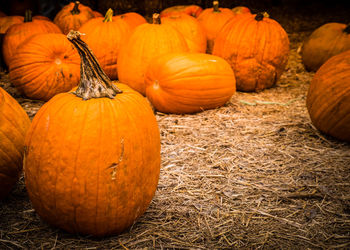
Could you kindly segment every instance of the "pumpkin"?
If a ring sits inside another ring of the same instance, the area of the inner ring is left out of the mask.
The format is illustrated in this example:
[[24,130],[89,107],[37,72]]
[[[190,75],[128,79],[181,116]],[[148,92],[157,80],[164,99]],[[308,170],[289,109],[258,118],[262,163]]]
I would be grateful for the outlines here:
[[77,52],[67,40],[65,35],[52,33],[50,34],[38,34],[31,37],[19,46],[9,65],[9,75],[11,83],[25,95],[31,99],[35,99],[47,101],[58,93],[70,91],[74,87],[78,85],[80,74],[80,59]]
[[23,23],[24,19],[24,17],[22,16],[3,16],[5,17],[0,17],[0,33],[2,34],[6,33],[7,29],[14,24],[21,23]]
[[81,80],[78,87],[74,92],[58,94],[41,107],[34,119],[26,137],[26,150],[24,165],[26,187],[33,206],[36,211],[44,220],[53,225],[73,233],[101,236],[117,234],[129,227],[144,213],[153,197],[158,184],[160,168],[160,137],[156,119],[148,101],[138,93],[127,86],[122,84],[114,85],[100,67],[94,55],[84,42],[79,37],[79,32],[71,31],[68,35],[69,40],[74,44],[80,54],[82,63]]
[[138,26],[142,24],[147,23],[146,19],[141,15],[135,12],[128,12],[123,14],[115,16],[114,18],[118,18],[122,19],[126,22],[127,22],[131,29],[132,30],[133,30]]
[[82,4],[78,1],[76,1],[68,4],[61,9],[56,15],[53,21],[54,23],[58,25],[64,34],[69,34],[67,33],[71,30],[77,30],[85,23],[89,20],[95,17],[95,14],[91,8]]
[[24,152],[24,145],[25,135],[30,125],[30,119],[26,113],[16,100],[0,87],[0,200],[7,196],[15,184],[18,180],[22,170],[22,164]]
[[129,36],[130,32],[130,28],[128,24],[122,19],[113,17],[113,10],[109,9],[106,13],[105,19],[101,17],[97,18],[94,18],[85,23],[79,30],[80,32],[84,34],[83,39],[89,46],[93,51],[102,68],[109,77],[111,79],[118,79],[117,68],[117,64],[119,52],[122,42]]
[[317,129],[324,133],[332,136],[340,140],[350,142],[350,60],[350,50],[348,50],[332,57],[323,64],[316,72],[310,84],[307,94],[306,105],[312,122]]
[[181,13],[179,14],[175,14],[165,17],[161,18],[161,22],[164,24],[168,24],[172,26],[178,30],[184,37],[187,43],[190,52],[196,52],[205,53],[207,44],[205,32],[200,24],[197,19],[193,17],[186,14]]
[[178,114],[193,113],[222,106],[228,101],[235,92],[236,88],[234,74],[229,64],[223,59],[219,57],[202,53],[168,53],[155,58],[150,62],[145,75],[146,91],[146,95],[157,111],[165,113],[173,113]]
[[182,13],[195,17],[198,17],[203,10],[200,6],[196,5],[178,5],[170,7],[169,7],[161,11],[160,14],[161,17],[172,16],[170,15]]
[[184,38],[176,29],[169,25],[164,24],[160,24],[159,14],[153,14],[153,24],[148,23],[137,26],[126,43],[121,47],[120,54],[118,58],[118,76],[120,81],[128,85],[145,96],[145,91],[144,74],[149,63],[152,58],[158,55],[173,52],[188,52],[188,47]]
[[249,8],[244,6],[237,6],[233,8],[232,7],[232,11],[236,14],[251,14],[251,12]]
[[99,12],[94,10],[92,11],[94,15],[94,17],[103,17],[103,15]]
[[318,28],[314,31],[310,35],[303,44],[301,52],[302,60],[306,70],[311,71],[317,71],[320,66],[326,61],[333,56],[350,49],[350,24],[348,25],[341,23],[327,23]]
[[289,53],[289,42],[288,35],[278,22],[268,17],[268,13],[260,13],[255,15],[246,14],[244,15],[238,15],[228,23],[224,27],[218,36],[214,45],[213,54],[221,57],[228,61],[234,71],[236,79],[237,90],[244,91],[259,91],[274,86],[282,74],[288,61]]
[[62,33],[58,26],[53,23],[54,22],[44,20],[32,19],[31,15],[31,11],[27,11],[23,23],[14,24],[8,29],[5,35],[3,40],[3,44],[2,48],[4,60],[8,67],[11,59],[14,55],[17,47],[24,41],[29,37],[35,34],[48,33]]
[[219,32],[227,22],[235,16],[231,9],[225,8],[219,8],[219,1],[213,1],[213,8],[208,8],[204,10],[203,11],[198,17],[197,19],[200,23],[204,29],[206,34],[207,40],[207,53],[211,54],[213,49],[214,43],[215,40]]

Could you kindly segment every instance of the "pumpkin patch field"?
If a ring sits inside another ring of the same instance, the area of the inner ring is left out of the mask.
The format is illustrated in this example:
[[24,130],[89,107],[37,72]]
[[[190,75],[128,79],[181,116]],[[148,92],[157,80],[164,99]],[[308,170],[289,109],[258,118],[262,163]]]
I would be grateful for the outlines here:
[[13,1],[0,10],[0,25],[2,48],[0,78],[0,249],[350,249],[350,23],[350,4],[333,1],[266,0],[226,1],[74,1],[45,16],[39,5],[28,11],[31,1]]

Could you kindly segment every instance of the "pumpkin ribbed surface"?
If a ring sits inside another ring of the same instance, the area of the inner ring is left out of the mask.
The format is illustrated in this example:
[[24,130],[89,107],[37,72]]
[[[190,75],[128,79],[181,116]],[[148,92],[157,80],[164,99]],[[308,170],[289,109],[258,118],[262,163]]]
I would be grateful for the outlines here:
[[111,79],[118,79],[117,69],[117,65],[118,57],[121,45],[127,38],[130,35],[131,29],[127,23],[123,19],[115,17],[112,18],[113,12],[110,8],[109,17],[104,18],[100,17],[91,19],[81,27],[80,27],[79,31],[84,34],[85,34],[82,38],[89,46],[92,50],[97,58],[102,68],[109,77]]
[[36,34],[51,33],[62,33],[58,26],[53,23],[54,22],[43,20],[34,19],[30,21],[17,24],[12,25],[7,31],[4,37],[3,44],[3,48],[2,46],[3,52],[4,60],[7,66],[9,66],[10,61],[14,55],[16,50],[19,45],[29,37]]
[[235,92],[235,79],[234,74],[228,63],[223,59],[216,56],[200,53],[170,53],[156,58],[151,61],[145,75],[146,89],[146,95],[157,110],[166,113],[178,113],[178,114],[199,112],[206,109],[215,108],[221,106],[227,102]]
[[29,117],[23,109],[12,96],[9,95],[5,90],[0,87],[0,199],[5,198],[17,181],[22,170],[22,163],[24,151],[24,141],[26,132],[29,127],[30,123]]
[[7,29],[14,24],[21,23],[23,23],[24,17],[22,16],[6,16],[4,17],[0,17],[0,33],[2,34],[6,33]]
[[31,37],[24,43],[19,46],[9,66],[9,73],[10,79],[14,86],[31,99],[48,100],[58,93],[70,91],[73,87],[78,85],[80,77],[80,59],[77,52],[68,41],[65,35],[61,34],[38,34]]
[[58,94],[45,104],[37,113],[27,134],[25,144],[27,148],[24,161],[25,179],[26,187],[33,206],[37,213],[45,220],[51,224],[71,232],[99,236],[111,235],[119,233],[132,225],[136,219],[142,215],[150,204],[157,187],[160,169],[160,137],[156,119],[148,102],[144,97],[124,84],[114,85],[100,67],[95,57],[76,31],[71,31],[67,36],[77,49],[82,61],[81,79],[78,87],[74,92]]
[[350,49],[350,25],[346,25],[341,23],[328,23],[318,28],[314,31],[312,33],[303,44],[301,53],[302,57],[302,61],[306,69],[310,71],[315,71],[326,61],[331,57],[338,54],[342,52]]
[[205,53],[207,44],[206,36],[204,30],[196,18],[193,17],[186,14],[173,14],[169,16],[161,18],[161,22],[164,24],[168,24],[172,26],[180,32],[184,37],[187,43],[190,52],[194,52]]
[[125,46],[122,46],[118,60],[118,76],[120,81],[130,86],[137,91],[144,95],[145,95],[145,91],[144,74],[150,60],[156,56],[172,52],[187,52],[188,48],[187,44],[182,34],[170,25],[153,23],[153,24],[146,23],[141,25],[136,28],[129,38],[128,42],[125,43]]
[[119,15],[113,17],[115,18],[119,18],[123,20],[128,24],[131,29],[132,30],[133,30],[138,26],[142,24],[143,24],[147,23],[146,19],[141,15],[135,12],[129,12]]
[[228,61],[235,73],[237,85],[237,90],[246,91],[260,91],[266,88],[270,88],[275,84],[282,74],[288,61],[289,51],[289,41],[288,36],[284,29],[275,21],[267,17],[263,17],[262,14],[256,15],[245,14],[238,15],[228,23],[225,26],[221,31],[214,44],[213,54],[221,57]]
[[161,11],[160,16],[163,17],[172,16],[170,15],[182,13],[195,17],[198,17],[203,10],[200,6],[196,5],[178,5],[170,7],[169,7]]
[[95,14],[91,8],[77,1],[68,4],[61,9],[56,15],[53,21],[54,23],[58,25],[64,34],[69,34],[67,33],[71,30],[77,30],[85,23],[89,20],[95,17]]
[[315,74],[310,84],[306,102],[308,111],[311,119],[316,128],[323,132],[336,138],[350,142],[350,60],[350,51],[346,51],[331,58],[324,63]]

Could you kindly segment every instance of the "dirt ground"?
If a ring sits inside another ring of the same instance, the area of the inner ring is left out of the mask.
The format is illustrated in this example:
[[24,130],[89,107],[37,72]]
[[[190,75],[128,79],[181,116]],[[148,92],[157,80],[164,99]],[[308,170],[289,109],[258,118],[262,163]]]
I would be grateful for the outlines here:
[[[297,249],[350,248],[350,144],[336,140],[319,132],[311,123],[305,104],[307,90],[314,73],[305,72],[297,49],[315,26],[322,22],[314,19],[305,24],[292,20],[285,23],[291,42],[291,50],[289,62],[285,72],[275,87],[259,93],[247,93],[237,92],[224,107],[191,115],[174,115],[156,114],[161,134],[161,172],[157,192],[146,213],[129,229],[120,235],[98,239],[87,236],[73,235],[50,226],[40,219],[31,206],[22,177],[8,198],[0,202],[0,249],[154,249],[232,249],[237,248],[252,249],[269,248]],[[44,102],[26,99],[11,86],[6,72],[2,71],[0,85],[16,98],[32,119]]]

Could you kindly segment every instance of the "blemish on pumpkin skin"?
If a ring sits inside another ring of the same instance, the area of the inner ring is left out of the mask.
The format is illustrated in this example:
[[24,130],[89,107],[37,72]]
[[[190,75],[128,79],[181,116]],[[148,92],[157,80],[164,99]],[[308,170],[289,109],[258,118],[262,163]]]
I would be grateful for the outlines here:
[[116,179],[117,168],[123,159],[124,153],[124,139],[121,139],[121,153],[118,161],[116,164],[115,162],[110,165],[107,169],[113,169],[111,175],[111,179],[114,180]]

